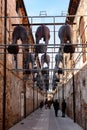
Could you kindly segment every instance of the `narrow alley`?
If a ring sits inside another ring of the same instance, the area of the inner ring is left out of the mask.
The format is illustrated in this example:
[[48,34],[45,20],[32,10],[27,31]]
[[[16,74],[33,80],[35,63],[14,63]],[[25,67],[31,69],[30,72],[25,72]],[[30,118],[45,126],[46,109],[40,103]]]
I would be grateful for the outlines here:
[[74,123],[74,121],[68,117],[66,115],[64,119],[62,116],[60,115],[62,115],[60,110],[59,109],[58,116],[59,117],[55,117],[54,110],[52,106],[51,109],[47,109],[43,108],[42,110],[40,109],[38,109],[27,117],[15,125],[11,128],[8,130],[83,130],[78,124]]

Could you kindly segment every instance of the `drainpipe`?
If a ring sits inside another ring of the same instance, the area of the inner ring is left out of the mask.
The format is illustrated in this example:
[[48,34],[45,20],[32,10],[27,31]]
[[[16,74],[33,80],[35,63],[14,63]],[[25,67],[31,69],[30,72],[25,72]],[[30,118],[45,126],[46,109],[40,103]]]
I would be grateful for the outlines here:
[[75,107],[75,90],[74,77],[74,73],[72,73],[73,78],[72,76],[73,80],[72,78],[73,82],[73,110],[74,122],[76,122],[76,115],[75,110],[76,112]]
[[4,3],[4,59],[3,72],[4,73],[3,80],[3,111],[2,124],[2,130],[5,130],[6,123],[6,119],[5,121],[6,117],[6,36],[7,38],[6,34],[7,22],[7,17],[6,19],[7,15],[7,0],[5,0]]
[[24,97],[24,118],[26,118],[26,85],[25,74],[25,70],[24,69],[26,69],[25,65],[26,61],[25,62],[26,58],[26,54],[25,47],[23,51],[22,49],[23,52],[23,76],[24,80],[23,81],[23,85]]
[[26,83],[25,79],[23,84],[24,90],[24,118],[26,118]]
[[64,98],[64,82],[62,85],[62,101]]
[[37,88],[37,109],[38,107],[38,86]]
[[33,76],[33,113],[34,111],[34,97],[35,99],[34,90],[34,73]]

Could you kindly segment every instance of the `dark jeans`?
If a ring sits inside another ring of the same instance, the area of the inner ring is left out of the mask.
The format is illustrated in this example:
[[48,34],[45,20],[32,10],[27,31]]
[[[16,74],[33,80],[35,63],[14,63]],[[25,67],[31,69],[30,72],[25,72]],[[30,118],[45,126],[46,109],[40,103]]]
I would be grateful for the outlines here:
[[56,118],[58,116],[57,113],[58,115],[58,110],[55,110],[55,114]]
[[65,117],[65,110],[62,110],[62,117]]

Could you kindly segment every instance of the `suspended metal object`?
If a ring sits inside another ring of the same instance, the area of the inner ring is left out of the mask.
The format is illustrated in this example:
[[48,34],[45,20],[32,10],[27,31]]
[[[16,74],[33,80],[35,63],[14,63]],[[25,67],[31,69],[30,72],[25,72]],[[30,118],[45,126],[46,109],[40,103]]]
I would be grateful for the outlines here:
[[28,35],[26,30],[25,27],[24,27],[20,25],[19,25],[15,27],[12,34],[12,44],[8,46],[8,52],[11,54],[18,54],[19,50],[19,49],[18,45],[14,45],[17,44],[17,40],[21,39],[20,40],[23,42],[21,43],[26,43],[28,38]]
[[34,75],[33,81],[35,82],[38,81],[36,82],[40,81],[40,74],[38,73],[35,74],[37,75]]
[[63,55],[62,50],[63,49],[59,48],[59,52],[55,55],[55,66],[59,67],[60,61],[63,65]]
[[44,63],[48,63],[47,64],[49,68],[50,58],[50,56],[45,53],[45,55],[44,53],[41,57],[41,65],[43,68]]
[[61,43],[61,44],[66,43],[68,44],[66,45],[64,45],[64,50],[62,50],[66,53],[74,53],[75,52],[75,48],[73,44],[72,43],[72,32],[71,28],[69,24],[64,24],[66,25],[62,25],[59,30],[58,35],[60,39]]
[[44,82],[49,82],[49,74],[44,74],[43,78],[44,76]]
[[63,69],[59,67],[60,61],[63,65],[63,55],[62,50],[63,49],[59,48],[59,52],[56,54],[55,59],[55,65],[54,72],[59,74],[63,74]]
[[15,44],[12,44],[8,46],[8,53],[13,54],[18,54],[19,50],[19,46]]
[[59,67],[55,66],[54,71],[55,73],[62,74],[64,73],[63,69]]
[[[38,44],[40,45],[35,45],[35,49],[37,53],[43,53],[47,51],[47,47],[50,37],[50,32],[49,28],[45,25],[42,25],[38,27],[35,34],[36,40],[36,44]],[[44,44],[39,44],[40,39],[41,40],[42,37],[45,43],[45,46]]]
[[42,91],[43,87],[43,81],[42,81],[40,73],[37,73],[36,78],[35,82],[36,80],[36,84]]
[[12,35],[13,44],[16,44],[18,39],[22,39],[20,40],[25,43],[27,41],[28,35],[26,30],[24,26],[19,25],[15,27]]
[[74,45],[65,45],[64,48],[64,52],[67,53],[74,53],[75,52],[75,48]]
[[32,69],[32,73],[34,74],[37,73],[38,74],[40,70],[40,69],[35,62],[34,65]]
[[54,72],[53,77],[52,84],[53,88],[51,89],[55,90],[58,82],[60,82],[60,79]]
[[47,45],[40,43],[42,44],[36,44],[34,45],[35,49],[35,52],[38,53],[45,53],[47,50]]
[[64,73],[62,68],[58,68],[58,74],[63,74]]
[[56,75],[54,72],[53,77],[53,82],[59,82],[60,80]]
[[41,71],[42,75],[47,74],[49,74],[49,67],[43,67]]
[[31,63],[32,67],[33,68],[34,68],[35,60],[34,59],[34,55],[31,53],[30,53],[26,54],[25,69],[26,69],[25,72],[27,74],[31,74],[31,71],[29,67],[29,63]]

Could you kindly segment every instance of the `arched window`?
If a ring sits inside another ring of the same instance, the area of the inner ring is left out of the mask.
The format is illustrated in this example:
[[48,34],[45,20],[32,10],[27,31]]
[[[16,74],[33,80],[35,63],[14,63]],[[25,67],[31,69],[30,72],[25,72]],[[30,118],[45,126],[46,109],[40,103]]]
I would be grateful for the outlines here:
[[[83,16],[81,16],[79,23],[79,33],[81,41],[81,44],[86,44],[85,35],[84,20]],[[82,48],[83,56],[83,62],[87,61],[86,60],[86,48],[84,47]]]

